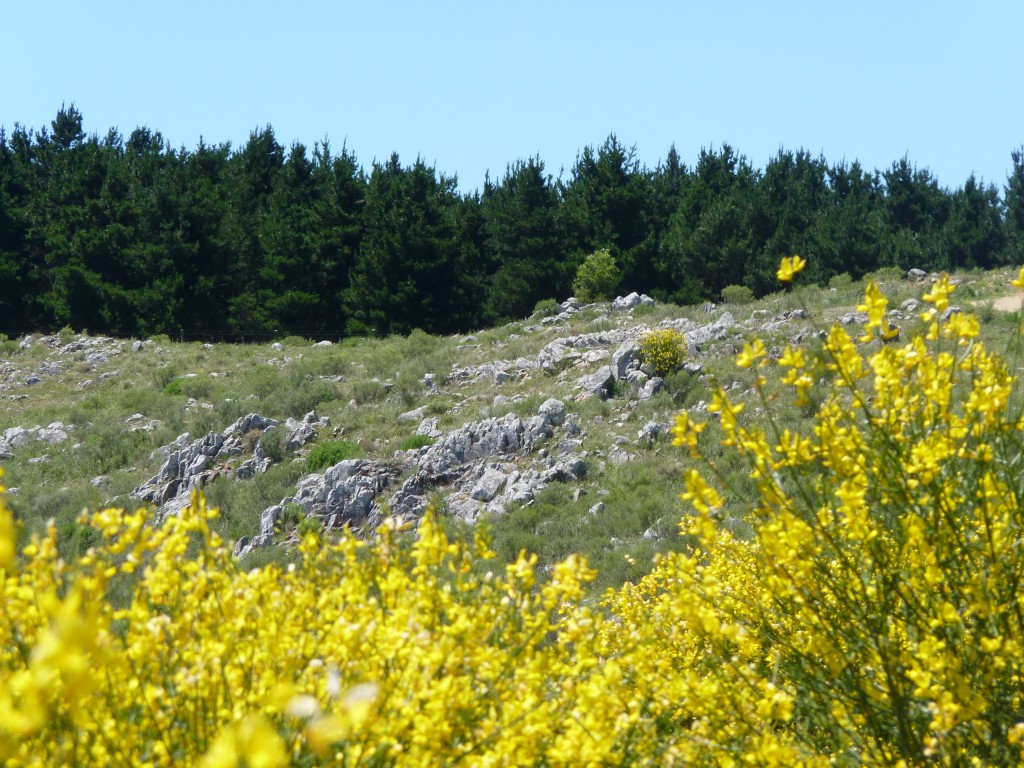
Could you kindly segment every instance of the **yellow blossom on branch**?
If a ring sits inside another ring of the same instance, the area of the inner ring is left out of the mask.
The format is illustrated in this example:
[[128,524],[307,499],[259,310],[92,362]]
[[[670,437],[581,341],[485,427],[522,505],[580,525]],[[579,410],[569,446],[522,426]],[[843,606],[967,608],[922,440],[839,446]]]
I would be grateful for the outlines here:
[[806,267],[807,262],[798,255],[790,257],[784,257],[776,274],[777,279],[782,282],[788,283],[792,281],[795,276]]
[[1022,267],[1018,275],[1015,279],[1011,281],[1011,285],[1020,289],[1024,289],[1024,267]]

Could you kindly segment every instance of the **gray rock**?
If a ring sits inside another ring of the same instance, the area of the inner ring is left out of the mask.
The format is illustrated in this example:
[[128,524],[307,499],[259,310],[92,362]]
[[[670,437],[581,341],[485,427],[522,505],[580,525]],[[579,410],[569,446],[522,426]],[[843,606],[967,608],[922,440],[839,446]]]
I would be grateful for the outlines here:
[[397,423],[407,423],[420,422],[423,418],[426,411],[426,406],[421,406],[413,410],[400,414],[396,418]]
[[52,444],[62,443],[68,439],[66,428],[61,422],[53,422],[45,428],[41,429],[36,433],[36,437],[40,440]]
[[279,505],[275,505],[268,508],[261,514],[260,533],[260,538],[272,538],[283,516],[283,506]]
[[642,387],[650,378],[648,374],[639,369],[631,369],[625,373],[625,381],[631,385],[638,387]]
[[442,434],[438,428],[438,418],[434,417],[424,419],[419,425],[416,432],[417,435],[423,435],[434,438],[440,437]]
[[583,377],[578,381],[576,386],[584,397],[598,396],[602,399],[607,399],[611,394],[615,379],[611,366],[603,366],[596,372]]
[[546,415],[542,414],[531,418],[526,422],[524,426],[522,442],[526,450],[532,450],[543,440],[552,436],[553,432],[550,422]]
[[665,382],[663,378],[659,377],[654,377],[643,384],[638,394],[638,400],[646,400],[650,399],[665,388]]
[[643,441],[652,442],[667,428],[665,424],[654,421],[650,421],[641,428],[638,433],[638,438]]
[[10,458],[14,455],[13,451],[13,447],[7,440],[0,438],[0,459]]
[[625,377],[631,364],[638,359],[638,343],[631,341],[627,341],[622,343],[611,356],[611,368],[616,379],[621,379]]
[[587,466],[585,461],[581,457],[575,456],[569,456],[556,464],[541,475],[542,479],[547,482],[553,481],[558,482],[569,482],[583,479],[587,473]]
[[251,413],[237,420],[224,430],[223,435],[244,435],[253,430],[264,431],[270,428],[278,425],[278,421],[274,419],[268,418],[256,413]]
[[928,277],[928,273],[918,268],[913,268],[907,271],[906,279],[916,282],[924,281]]
[[616,447],[608,454],[608,461],[613,464],[620,465],[627,463],[635,458],[635,454],[629,453],[621,448]]
[[555,426],[559,426],[564,423],[566,415],[566,408],[565,403],[560,400],[553,398],[548,398],[538,409],[538,414],[547,418],[551,425]]
[[506,475],[497,469],[488,468],[473,487],[470,493],[470,497],[478,501],[489,502],[497,496],[504,486],[508,478]]
[[301,423],[292,431],[286,439],[285,448],[289,451],[294,451],[300,448],[315,437],[316,431],[312,425],[308,423]]
[[630,310],[641,304],[641,298],[639,294],[635,292],[633,292],[624,297],[618,297],[612,301],[612,309],[620,311]]
[[603,512],[605,508],[605,504],[603,502],[599,502],[589,508],[587,514],[590,516],[594,516]]

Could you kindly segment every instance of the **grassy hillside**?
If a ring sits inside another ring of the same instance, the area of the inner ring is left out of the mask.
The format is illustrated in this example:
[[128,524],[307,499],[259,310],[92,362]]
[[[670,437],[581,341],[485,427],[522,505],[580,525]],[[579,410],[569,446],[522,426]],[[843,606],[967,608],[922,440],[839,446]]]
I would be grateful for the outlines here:
[[[401,467],[415,451],[468,424],[512,413],[527,419],[550,397],[565,401],[571,434],[562,428],[527,452],[494,458],[520,469],[549,467],[564,454],[583,457],[586,477],[549,484],[530,501],[478,519],[491,528],[497,554],[510,562],[525,548],[549,565],[574,552],[585,554],[599,571],[598,588],[646,574],[656,552],[679,548],[680,478],[690,459],[670,445],[673,414],[684,406],[701,410],[713,383],[723,386],[738,403],[750,398],[755,373],[735,366],[735,355],[755,333],[777,352],[793,341],[812,355],[820,348],[819,331],[840,320],[857,330],[864,319],[855,312],[865,286],[837,278],[828,289],[797,287],[752,303],[694,307],[657,304],[619,311],[606,304],[589,305],[567,315],[554,306],[526,320],[466,336],[436,337],[417,331],[407,337],[350,340],[334,346],[296,337],[261,345],[180,343],[164,336],[145,340],[98,338],[65,331],[1,342],[0,433],[43,427],[43,433],[23,435],[1,462],[23,541],[53,518],[65,555],[81,554],[93,543],[90,530],[75,522],[83,508],[144,505],[130,493],[159,470],[168,446],[185,433],[194,441],[253,412],[283,422],[316,411],[315,438],[294,450],[286,449],[284,429],[241,436],[242,453],[216,460],[203,489],[211,506],[221,508],[220,533],[235,541],[259,532],[262,511],[294,495],[297,482],[310,473],[309,454],[344,440],[352,456],[398,463],[398,484],[410,474]],[[724,327],[718,336],[689,347],[685,368],[666,376],[666,387],[650,399],[638,399],[638,386],[617,380],[609,397],[582,397],[576,382],[607,364],[623,336],[658,327],[706,328],[717,323]],[[997,309],[997,300],[1008,295],[1010,274],[981,272],[957,275],[956,301],[974,308],[991,349],[1005,349],[1018,322],[1017,314]],[[905,334],[923,327],[907,300],[919,300],[931,285],[893,273],[874,275],[896,312],[894,321]],[[286,560],[308,511],[292,506],[279,522],[274,545],[255,550],[244,559],[249,564]],[[717,468],[736,488],[729,505],[738,521],[754,493],[737,456],[718,448]],[[806,407],[782,406],[770,415],[779,425],[799,428],[823,394],[814,385]],[[536,366],[543,349],[586,334],[597,335],[547,370]],[[453,488],[439,482],[425,491],[454,534],[466,529],[465,515],[443,515]],[[234,472],[259,444],[272,461],[268,470],[243,481]],[[416,434],[424,419],[435,419],[434,438]],[[383,515],[391,488],[374,501]]]
[[[0,622],[0,752],[4,764],[339,765],[1018,765],[1024,753],[1024,550],[1020,344],[1020,275],[877,276],[865,287],[838,280],[826,291],[796,288],[758,303],[715,307],[575,307],[470,337],[393,339],[334,347],[297,339],[268,348],[207,348],[72,337],[10,342],[5,384],[27,414],[35,396],[41,424],[4,431],[16,518],[0,498],[0,570],[7,620]],[[74,515],[73,499],[120,490],[111,504],[153,499],[155,505]],[[666,344],[642,366],[628,358],[655,337]],[[200,485],[225,512],[220,515],[187,491]],[[679,330],[687,333],[688,359],[672,355]],[[803,266],[795,257],[783,260],[780,281]],[[46,530],[17,547],[30,528]]]

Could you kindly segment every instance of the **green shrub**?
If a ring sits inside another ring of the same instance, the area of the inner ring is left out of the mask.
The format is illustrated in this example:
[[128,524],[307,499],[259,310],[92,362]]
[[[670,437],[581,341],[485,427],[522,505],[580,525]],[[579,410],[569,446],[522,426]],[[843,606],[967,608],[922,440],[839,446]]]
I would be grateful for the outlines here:
[[689,406],[695,398],[694,394],[705,391],[700,382],[699,376],[683,369],[680,369],[669,373],[665,377],[666,389],[678,406],[685,407]]
[[641,339],[639,347],[639,358],[644,365],[649,365],[657,376],[664,376],[676,370],[680,367],[685,356],[685,340],[683,334],[674,328],[652,330]]
[[405,439],[400,445],[399,449],[404,451],[417,449],[431,445],[435,442],[435,439],[426,435],[414,435]]
[[585,303],[611,299],[621,279],[621,273],[617,266],[614,258],[608,249],[599,249],[588,256],[578,269],[573,284],[573,290],[576,298]]
[[560,305],[555,299],[547,298],[537,302],[531,316],[538,318],[548,317],[557,315],[560,311]]
[[843,272],[832,276],[828,282],[828,287],[838,290],[842,290],[852,285],[852,278],[849,273]]
[[318,444],[308,453],[306,461],[307,470],[312,473],[334,465],[341,461],[361,457],[363,452],[359,445],[349,441],[337,440]]
[[284,530],[297,528],[306,517],[307,513],[304,505],[297,502],[290,502],[284,506],[282,514],[277,526],[279,530]]
[[749,287],[740,285],[730,285],[725,287],[721,291],[721,296],[723,303],[734,305],[744,305],[752,303],[754,299],[753,291]]
[[301,520],[297,528],[297,535],[300,540],[304,539],[307,535],[312,534],[319,535],[323,529],[322,521],[314,515],[309,515]]
[[283,426],[277,426],[266,430],[259,439],[258,443],[264,454],[268,457],[275,463],[280,463],[284,458],[286,451],[287,432]]
[[10,339],[6,334],[0,334],[0,356],[5,357],[9,357],[19,350],[19,343],[15,340]]
[[206,377],[194,376],[184,376],[169,381],[163,388],[164,394],[176,396],[185,396],[199,400],[207,398],[213,393],[213,382]]

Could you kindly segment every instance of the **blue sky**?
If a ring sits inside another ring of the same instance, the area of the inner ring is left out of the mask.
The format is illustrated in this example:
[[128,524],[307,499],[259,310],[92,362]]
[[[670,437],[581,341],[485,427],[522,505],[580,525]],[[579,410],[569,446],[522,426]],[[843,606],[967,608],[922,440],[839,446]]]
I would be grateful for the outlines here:
[[904,155],[947,187],[960,187],[971,173],[1003,188],[1012,150],[1024,144],[1024,62],[1019,51],[1024,3],[1008,0],[981,3],[868,0],[864,2],[529,2],[329,2],[325,0],[143,3],[52,0],[46,3],[0,2],[4,73],[0,83],[0,126],[47,127],[62,103],[77,105],[91,134],[117,127],[125,136],[139,124],[161,131],[174,147],[194,148],[202,135],[208,143],[244,144],[252,130],[270,124],[281,144],[346,143],[365,167],[397,150],[404,163],[420,156],[446,174],[457,175],[463,192],[481,186],[486,171],[498,178],[514,160],[539,155],[553,175],[568,175],[578,152],[614,133],[651,168],[675,145],[684,162],[692,166],[701,148],[729,143],[760,169],[781,148],[804,148],[831,161],[858,159],[867,168],[883,169]]

